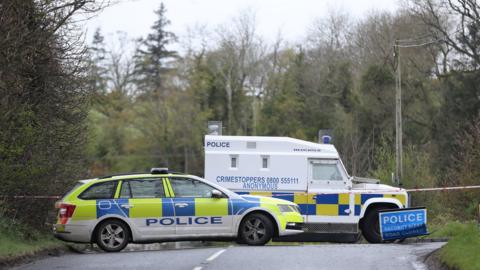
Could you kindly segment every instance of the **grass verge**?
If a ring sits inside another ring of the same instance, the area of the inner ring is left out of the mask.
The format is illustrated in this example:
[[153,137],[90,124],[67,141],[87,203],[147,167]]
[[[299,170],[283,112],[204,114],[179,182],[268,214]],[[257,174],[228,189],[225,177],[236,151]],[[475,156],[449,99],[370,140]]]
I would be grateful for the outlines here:
[[29,235],[28,239],[25,237],[21,230],[16,230],[11,226],[5,226],[4,220],[2,221],[0,216],[0,224],[3,224],[4,226],[0,226],[0,265],[6,263],[13,262],[17,260],[46,250],[50,250],[64,247],[64,243],[56,239],[47,233],[35,232]]
[[458,222],[452,222],[444,225],[432,233],[432,236],[442,237],[446,237],[450,238],[449,242],[439,251],[439,258],[441,262],[451,269],[466,270],[476,270],[480,269],[480,226],[475,222],[462,223]]

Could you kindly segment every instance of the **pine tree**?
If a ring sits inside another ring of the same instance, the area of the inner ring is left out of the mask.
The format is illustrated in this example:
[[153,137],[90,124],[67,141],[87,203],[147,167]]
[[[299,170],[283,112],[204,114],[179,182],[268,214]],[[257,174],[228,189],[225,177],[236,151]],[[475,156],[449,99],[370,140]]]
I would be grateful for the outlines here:
[[105,94],[107,90],[107,69],[105,65],[107,50],[105,49],[104,38],[101,32],[100,28],[97,28],[94,34],[93,38],[92,45],[88,47],[89,60],[88,58],[89,69],[88,82],[90,87],[95,95],[94,99],[97,99],[99,95]]
[[165,5],[161,2],[159,9],[155,11],[157,19],[151,28],[153,31],[148,35],[146,39],[140,39],[140,46],[137,50],[135,58],[136,58],[136,72],[139,78],[137,84],[141,92],[146,93],[163,93],[165,90],[164,79],[165,81],[165,75],[173,69],[173,68],[169,66],[168,60],[171,60],[177,57],[177,52],[173,50],[169,50],[167,47],[171,44],[176,42],[177,38],[175,34],[166,30],[170,23],[166,16],[166,10]]

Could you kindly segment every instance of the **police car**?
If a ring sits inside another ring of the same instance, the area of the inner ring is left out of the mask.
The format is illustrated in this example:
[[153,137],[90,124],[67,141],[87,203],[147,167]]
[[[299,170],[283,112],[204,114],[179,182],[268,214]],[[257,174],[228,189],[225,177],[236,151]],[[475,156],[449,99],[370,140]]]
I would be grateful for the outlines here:
[[79,181],[76,186],[57,203],[58,217],[53,229],[56,237],[64,241],[86,243],[95,243],[102,249],[108,252],[120,251],[130,242],[139,243],[192,240],[210,240],[236,239],[248,245],[263,245],[272,239],[272,237],[301,233],[303,221],[298,205],[284,200],[258,196],[241,196],[207,180],[191,175],[172,173],[165,169],[152,169],[151,173],[118,175]]

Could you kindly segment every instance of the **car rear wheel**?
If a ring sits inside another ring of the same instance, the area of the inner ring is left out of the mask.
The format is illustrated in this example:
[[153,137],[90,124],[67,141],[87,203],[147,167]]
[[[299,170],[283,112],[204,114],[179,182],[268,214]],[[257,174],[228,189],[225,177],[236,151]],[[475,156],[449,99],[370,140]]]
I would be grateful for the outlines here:
[[97,231],[96,240],[97,245],[103,250],[107,252],[118,252],[125,248],[128,243],[130,235],[129,236],[129,231],[125,223],[117,220],[108,220],[101,223]]
[[378,219],[379,214],[378,211],[383,210],[390,209],[393,207],[383,206],[378,206],[368,211],[365,216],[362,223],[362,234],[366,240],[370,243],[381,243],[383,242],[382,237],[380,232],[379,217]]
[[239,239],[240,237],[240,242],[249,245],[264,245],[272,239],[274,231],[272,222],[269,218],[262,214],[254,213],[249,215],[243,219],[240,225],[240,232]]

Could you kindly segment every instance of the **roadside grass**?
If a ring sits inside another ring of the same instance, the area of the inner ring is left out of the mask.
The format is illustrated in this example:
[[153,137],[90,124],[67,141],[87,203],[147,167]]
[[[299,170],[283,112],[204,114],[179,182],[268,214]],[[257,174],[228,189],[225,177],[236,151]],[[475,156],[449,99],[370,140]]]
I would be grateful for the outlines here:
[[450,238],[447,244],[440,250],[439,255],[440,261],[450,268],[452,269],[465,270],[476,270],[480,269],[480,225],[475,222],[471,222],[463,223],[456,221],[441,225],[437,225],[431,236],[434,237],[446,237]]
[[11,235],[6,235],[3,231],[0,235],[0,261],[13,259],[21,257],[28,255],[32,255],[40,251],[60,247],[64,244],[52,238],[46,236],[33,240],[26,240],[19,238],[12,237]]
[[45,232],[44,233],[30,230],[28,230],[28,237],[25,236],[25,232],[27,232],[27,228],[20,228],[22,225],[15,226],[5,219],[0,216],[0,263],[7,261],[12,261],[22,257],[32,255],[40,251],[63,247],[65,245],[61,241],[57,240],[52,236]]

